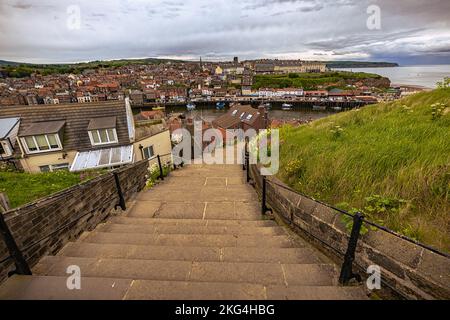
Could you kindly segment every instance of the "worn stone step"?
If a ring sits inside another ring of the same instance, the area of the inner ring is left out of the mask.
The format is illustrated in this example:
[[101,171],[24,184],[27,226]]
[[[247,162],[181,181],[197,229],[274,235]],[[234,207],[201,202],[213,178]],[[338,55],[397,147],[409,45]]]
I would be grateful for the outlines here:
[[144,225],[163,225],[192,226],[231,226],[254,227],[270,227],[277,226],[276,222],[272,220],[264,220],[260,219],[256,220],[237,220],[231,219],[227,220],[213,219],[180,219],[158,218],[142,218],[123,216],[117,216],[109,219],[108,218],[108,222],[119,224]]
[[58,277],[50,276],[39,276],[35,275],[31,276],[15,275],[6,281],[0,288],[0,300],[122,300],[125,296],[131,286],[132,280],[127,279],[92,278],[86,277],[82,278],[81,286],[80,290],[69,290],[67,287],[67,275]]
[[287,248],[291,247],[306,246],[303,242],[295,242],[286,236],[279,235],[275,236],[257,235],[209,235],[205,234],[201,235],[185,234],[153,234],[131,233],[114,233],[93,231],[82,240],[83,242],[96,243],[148,245],[171,246],[189,246],[212,247],[274,247]]
[[271,300],[368,300],[368,296],[361,287],[325,286],[287,286],[266,286],[266,299]]
[[220,248],[218,247],[199,247],[159,246],[130,245],[116,244],[102,244],[73,242],[68,244],[57,254],[62,256],[71,257],[104,258],[133,259],[160,260],[204,261],[219,262],[219,261],[232,262],[256,262],[305,263],[309,264],[314,263],[323,263],[322,259],[310,248],[265,248],[249,247],[245,248],[231,247]]
[[82,285],[80,290],[68,290],[66,285],[67,277],[45,276],[21,276],[15,275],[6,281],[0,288],[0,300],[124,300],[246,300],[336,300],[368,300],[367,296],[361,288],[357,287],[317,286],[266,286],[259,284],[237,283],[208,282],[170,281],[117,279],[87,277],[82,279]]
[[83,277],[98,277],[143,280],[185,281],[204,282],[228,282],[270,285],[286,285],[331,286],[337,284],[337,272],[334,265],[326,264],[296,264],[262,263],[212,262],[157,260],[79,258],[59,256],[46,256],[37,264],[33,270],[36,275],[64,276],[69,266],[75,265],[79,266]]
[[238,186],[218,187],[206,186],[194,189],[190,186],[181,186],[174,188],[170,186],[165,187],[163,183],[159,186],[140,193],[135,199],[145,201],[145,200],[164,201],[168,202],[173,201],[189,201],[210,202],[233,201],[257,201],[258,199],[256,193],[250,188],[252,187],[246,185]]
[[205,219],[238,220],[256,220],[261,219],[260,208],[260,202],[256,201],[232,201],[210,202],[188,201],[171,201],[171,202],[152,200],[139,200],[126,212],[128,217],[148,218]]
[[237,283],[205,282],[166,281],[138,280],[133,282],[125,298],[127,300],[236,300],[368,300],[367,296],[361,288],[357,287],[317,286],[267,286],[256,284]]
[[286,233],[282,227],[251,227],[229,226],[206,226],[184,225],[185,226],[177,225],[133,225],[108,223],[97,226],[96,231],[102,232],[125,233],[165,234],[196,234],[239,235],[285,235]]

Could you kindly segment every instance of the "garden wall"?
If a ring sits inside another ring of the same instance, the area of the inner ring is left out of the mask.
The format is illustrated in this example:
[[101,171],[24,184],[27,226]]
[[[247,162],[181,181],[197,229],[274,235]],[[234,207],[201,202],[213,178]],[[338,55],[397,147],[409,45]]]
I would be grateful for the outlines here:
[[[22,251],[31,268],[44,256],[55,254],[68,242],[77,239],[83,232],[92,230],[109,216],[121,211],[120,207],[115,209],[119,202],[117,189],[113,173],[109,172],[96,178],[69,188],[44,198],[4,213],[4,218],[18,246]],[[145,187],[148,170],[148,161],[144,160],[115,170],[118,175],[124,197],[126,201]],[[15,269],[14,262],[10,259],[0,265],[0,283],[6,279],[8,272]],[[4,243],[0,237],[0,262],[10,255]],[[82,216],[80,220],[75,220]]]
[[[367,276],[365,271],[369,265],[377,265],[381,267],[382,286],[394,291],[404,297],[410,299],[450,299],[450,259],[421,246],[381,230],[368,232],[359,239],[353,271],[358,271],[362,277]],[[318,202],[268,182],[266,186],[267,203],[277,216],[290,225],[293,230],[312,241],[315,245],[332,258],[341,260],[346,250],[349,236],[345,227],[341,220],[342,214]],[[255,187],[260,194],[263,181],[256,165],[251,165],[249,174],[255,183]],[[271,176],[268,180],[284,185],[282,182]]]

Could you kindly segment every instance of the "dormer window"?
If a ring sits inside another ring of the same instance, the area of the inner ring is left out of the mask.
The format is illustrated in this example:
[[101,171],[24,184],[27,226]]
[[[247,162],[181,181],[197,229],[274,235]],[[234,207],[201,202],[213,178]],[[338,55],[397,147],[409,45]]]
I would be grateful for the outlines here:
[[25,152],[29,154],[45,152],[62,150],[63,148],[61,140],[62,140],[62,133],[65,122],[63,121],[51,121],[49,122],[38,122],[34,123],[20,134],[20,139]]
[[116,129],[116,117],[105,117],[101,118],[95,118],[90,121],[88,128],[88,132],[91,143],[93,146],[111,144],[118,143],[118,139]]

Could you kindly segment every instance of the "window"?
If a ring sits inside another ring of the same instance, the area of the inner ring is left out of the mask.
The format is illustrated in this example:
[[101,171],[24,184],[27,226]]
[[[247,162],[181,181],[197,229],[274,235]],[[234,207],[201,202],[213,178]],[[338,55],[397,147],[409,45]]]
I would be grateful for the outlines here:
[[154,151],[153,146],[148,146],[150,147],[147,147],[143,149],[144,157],[147,159],[149,159],[153,157],[154,155]]
[[251,120],[252,116],[251,114],[248,114],[246,118],[246,120]]
[[234,116],[237,114],[238,110],[234,110],[232,113],[233,117]]
[[3,145],[4,144],[0,143],[0,156],[2,154],[6,154],[6,152],[4,148],[3,149]]
[[37,153],[41,152],[57,150],[61,150],[62,146],[58,134],[47,134],[45,135],[28,136],[21,139],[27,153]]
[[97,130],[93,130],[89,131],[89,134],[92,145],[101,145],[106,144],[117,143],[118,141],[116,131],[115,129],[99,129]]
[[244,111],[240,116],[241,119],[244,117],[245,113]]
[[51,172],[63,170],[68,170],[69,166],[69,163],[61,163],[63,164],[58,164],[41,166],[39,167],[41,172]]

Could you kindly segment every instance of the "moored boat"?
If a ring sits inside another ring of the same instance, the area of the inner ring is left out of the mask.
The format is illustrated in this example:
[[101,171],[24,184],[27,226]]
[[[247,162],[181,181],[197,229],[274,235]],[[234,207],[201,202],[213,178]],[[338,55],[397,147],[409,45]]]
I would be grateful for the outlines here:
[[193,103],[191,102],[187,104],[186,107],[188,111],[191,111],[196,109],[196,105]]
[[223,110],[225,107],[225,102],[220,101],[222,102],[217,102],[216,105],[216,109],[219,110]]
[[313,106],[313,110],[316,111],[324,111],[326,110],[326,106],[314,105]]
[[293,106],[292,104],[284,103],[283,102],[281,109],[287,111],[292,110]]

